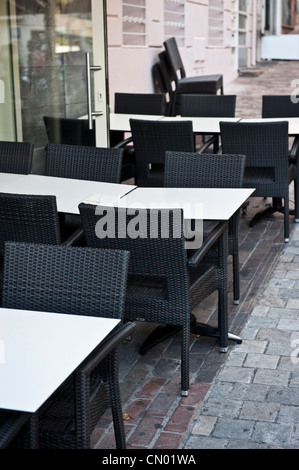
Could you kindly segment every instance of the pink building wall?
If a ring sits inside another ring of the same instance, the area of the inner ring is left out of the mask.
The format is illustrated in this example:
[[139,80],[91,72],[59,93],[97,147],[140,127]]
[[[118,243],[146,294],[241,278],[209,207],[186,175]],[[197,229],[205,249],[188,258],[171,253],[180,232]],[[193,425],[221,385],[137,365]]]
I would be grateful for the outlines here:
[[[146,35],[145,44],[132,46],[123,45],[122,24],[123,9],[122,0],[107,0],[108,55],[110,105],[113,110],[115,92],[154,92],[151,72],[152,66],[158,59],[158,53],[163,50],[164,32],[164,0],[146,0]],[[186,71],[187,76],[206,74],[222,73],[224,78],[224,92],[225,85],[230,83],[238,76],[238,67],[235,60],[232,38],[233,20],[236,16],[234,10],[238,4],[238,0],[212,0],[213,5],[223,5],[224,21],[222,47],[209,45],[208,41],[209,29],[209,0],[185,0],[185,24],[184,45],[180,46],[180,51]],[[247,66],[255,64],[255,20],[254,16],[255,12],[256,0],[251,0],[248,14],[247,29]]]

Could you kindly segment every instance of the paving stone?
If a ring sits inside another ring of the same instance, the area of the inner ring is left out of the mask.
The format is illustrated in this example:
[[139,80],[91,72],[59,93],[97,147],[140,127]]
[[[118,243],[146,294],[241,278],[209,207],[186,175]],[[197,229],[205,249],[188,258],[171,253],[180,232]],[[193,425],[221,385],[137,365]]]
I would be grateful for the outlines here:
[[287,385],[290,377],[290,373],[287,371],[275,370],[263,369],[258,369],[254,378],[254,383],[257,383],[269,385]]
[[279,403],[283,405],[290,405],[299,406],[299,396],[298,389],[294,388],[277,386],[274,386],[270,387],[269,392],[267,399],[268,402],[274,402]]
[[230,419],[225,419],[219,418],[216,423],[215,428],[213,432],[213,437],[232,439],[236,439],[240,440],[241,439],[248,440],[252,433],[254,425],[254,421],[244,420],[240,419],[236,420]]
[[275,444],[283,447],[285,445],[290,443],[291,434],[292,430],[292,427],[287,425],[273,423],[257,422],[254,429],[252,436],[252,440],[262,443],[271,444]]
[[254,442],[246,440],[231,439],[228,444],[226,448],[228,449],[241,450],[253,450],[264,449],[268,449],[269,446],[266,444],[261,444]]
[[191,437],[184,446],[184,449],[207,449],[211,450],[216,449],[224,449],[226,448],[228,443],[227,439],[221,439],[209,437],[197,436],[191,436]]
[[197,408],[190,406],[181,406],[176,408],[173,413],[170,417],[165,427],[165,431],[176,432],[185,434],[190,425],[191,422],[197,412]]
[[263,368],[270,369],[276,369],[280,358],[279,356],[262,354],[257,354],[249,353],[246,358],[245,362],[244,363],[244,367],[258,368],[265,369]]
[[293,298],[289,299],[286,305],[286,308],[291,309],[297,309],[298,311],[299,307],[299,299],[291,299]]
[[200,411],[202,415],[210,416],[227,417],[238,417],[243,403],[242,401],[228,399],[226,398],[217,398],[212,397],[207,399],[201,408]]
[[294,320],[298,319],[298,313],[297,309],[289,307],[289,301],[286,308],[279,308],[273,307],[269,308],[268,315],[270,317],[277,318],[282,319],[280,318],[289,319],[294,319]]
[[246,419],[258,421],[268,421],[273,422],[275,421],[281,405],[274,403],[267,403],[255,401],[245,401],[243,405],[242,409],[240,413],[240,419]]
[[266,328],[261,328],[259,331],[256,339],[259,341],[277,341],[281,342],[285,341],[286,342],[290,342],[291,335],[291,331],[282,330],[271,328],[272,329]]
[[277,421],[279,423],[280,423],[297,426],[299,422],[299,407],[295,406],[281,405]]
[[196,422],[196,424],[193,429],[192,432],[193,435],[198,435],[207,436],[211,435],[213,429],[215,425],[217,418],[212,416],[200,416]]
[[262,402],[265,401],[269,390],[269,386],[260,384],[235,384],[230,394],[230,398],[242,401],[252,400],[253,401],[258,401]]
[[299,319],[295,320],[282,318],[278,323],[278,329],[290,331],[298,331],[299,333]]
[[251,383],[254,375],[254,371],[250,369],[246,369],[241,367],[225,366],[220,372],[218,378],[220,380],[225,381],[232,382]]
[[260,341],[243,340],[242,344],[240,346],[239,344],[238,350],[240,353],[245,352],[249,353],[250,352],[263,353],[266,349],[267,345],[267,341],[259,340]]

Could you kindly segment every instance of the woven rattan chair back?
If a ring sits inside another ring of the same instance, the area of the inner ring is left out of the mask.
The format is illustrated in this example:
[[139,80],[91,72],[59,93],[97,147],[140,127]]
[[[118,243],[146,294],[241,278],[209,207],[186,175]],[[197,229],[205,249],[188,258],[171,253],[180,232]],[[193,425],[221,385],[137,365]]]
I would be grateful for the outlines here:
[[165,115],[166,103],[166,98],[164,93],[122,93],[116,92],[115,95],[115,106],[114,104],[115,113],[130,114],[158,115]]
[[29,174],[31,171],[32,160],[34,147],[33,143],[25,142],[18,142],[0,141],[0,172],[10,173],[25,174]]
[[291,95],[262,95],[262,117],[265,118],[299,117],[299,105],[298,98],[296,95],[293,100]]
[[189,94],[183,94],[180,96],[181,104],[181,116],[186,117],[190,116],[195,117],[235,117],[236,101],[236,95],[211,95]]
[[[242,188],[243,184],[246,157],[239,155],[230,155],[187,153],[170,152],[166,152],[165,169],[165,187],[206,188]],[[240,211],[237,211],[230,219],[228,223],[228,238],[229,240],[228,253],[233,256],[234,299],[234,303],[239,303],[240,293],[239,266],[239,242],[238,238],[239,230],[239,221]]]
[[[288,122],[244,123],[220,122],[222,149],[222,154],[233,154],[246,155],[246,164],[244,185],[248,188],[248,178],[255,170],[257,173],[257,181],[259,175],[262,177],[261,184],[263,188],[269,186],[270,190],[278,195],[282,186],[285,191],[285,185],[288,184]],[[254,196],[265,196],[265,194],[260,194],[261,191],[257,188]],[[267,174],[269,181],[261,176]]]
[[13,241],[37,243],[44,243],[57,245],[61,242],[59,226],[59,221],[55,196],[0,193],[0,222],[1,226],[0,237],[0,255],[4,256],[4,246],[6,241]]
[[48,143],[46,151],[46,175],[51,176],[67,178],[81,179],[93,181],[99,181],[115,183],[119,183],[122,163],[123,149],[104,148],[75,145],[56,144]]
[[3,292],[3,306],[10,308],[96,316],[122,319],[123,315],[124,291],[126,283],[127,263],[123,261],[129,256],[120,252],[111,253],[86,248],[17,243],[8,243],[6,247],[4,269]]
[[282,122],[248,123],[240,123],[220,122],[222,152],[232,154],[242,154],[246,156],[246,165],[244,177],[244,187],[256,188],[253,197],[261,197],[284,198],[284,222],[285,240],[287,241],[289,237],[289,185],[295,178],[295,169],[293,165],[289,165],[288,160],[289,151],[288,148],[288,122]]
[[167,150],[191,152],[195,151],[195,143],[193,133],[192,121],[155,121],[131,119],[130,122],[133,141],[135,152],[137,172],[137,186],[164,186],[164,171],[165,153]]

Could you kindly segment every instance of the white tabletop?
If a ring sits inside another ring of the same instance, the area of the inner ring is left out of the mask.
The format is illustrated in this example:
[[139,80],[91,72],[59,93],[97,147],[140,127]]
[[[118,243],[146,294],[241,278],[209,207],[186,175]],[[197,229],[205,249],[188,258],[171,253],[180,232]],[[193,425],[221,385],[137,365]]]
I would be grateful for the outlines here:
[[117,201],[121,197],[131,191],[135,186],[131,185],[119,184],[62,178],[39,175],[15,175],[16,177],[11,179],[4,177],[5,173],[0,173],[0,191],[3,192],[19,194],[51,195],[55,195],[57,199],[57,205],[58,211],[73,214],[79,214],[78,205],[82,202],[88,202],[96,204],[105,204],[109,202]]
[[120,321],[116,319],[109,319],[87,316],[62,314],[6,309],[1,308],[0,316],[0,408],[30,412],[35,412],[63,382],[105,338]]
[[116,130],[120,131],[129,132],[131,131],[130,123],[130,119],[137,119],[152,120],[157,121],[155,120],[160,120],[164,117],[160,115],[150,115],[132,114],[110,113],[110,130]]
[[164,208],[182,208],[184,212],[184,219],[222,220],[228,220],[256,189],[250,189],[244,188],[240,189],[204,188],[154,188],[138,187],[122,198],[115,204],[111,204],[119,207],[134,208],[147,208],[151,209]]
[[241,122],[252,122],[257,123],[262,122],[260,123],[271,122],[276,122],[287,121],[289,125],[289,129],[288,132],[290,136],[292,136],[299,135],[299,118],[293,117],[288,117],[290,118],[284,117],[286,118],[247,118],[241,119],[240,123]]
[[13,182],[15,182],[19,179],[21,179],[25,176],[23,174],[7,173],[1,173],[0,171],[0,191],[3,186],[8,185]]
[[220,134],[220,128],[219,123],[222,121],[234,122],[238,122],[241,118],[219,118],[213,117],[209,118],[203,117],[185,117],[178,116],[174,117],[163,117],[161,121],[192,121],[193,127],[193,132],[197,134]]

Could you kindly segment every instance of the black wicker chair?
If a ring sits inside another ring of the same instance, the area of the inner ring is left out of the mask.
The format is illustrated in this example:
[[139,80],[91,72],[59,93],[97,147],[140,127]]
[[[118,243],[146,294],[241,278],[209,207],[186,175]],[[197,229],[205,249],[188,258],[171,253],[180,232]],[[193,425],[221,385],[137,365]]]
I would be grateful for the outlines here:
[[165,50],[158,54],[159,60],[153,65],[152,70],[152,75],[154,88],[157,93],[164,93],[166,97],[166,109],[165,113],[167,116],[171,115],[171,109],[173,97],[173,91],[171,83],[174,81],[169,79],[171,73],[169,69]]
[[27,174],[31,172],[32,159],[33,155],[34,147],[33,143],[27,142],[20,142],[0,141],[0,172],[8,173]]
[[95,129],[89,130],[89,124],[87,119],[81,119],[58,117],[48,116],[44,116],[43,118],[48,140],[50,143],[74,145],[91,146],[96,146]]
[[[0,449],[6,449],[14,447],[21,447],[25,449],[35,449],[39,446],[36,441],[34,421],[35,418],[29,413],[0,409]],[[16,444],[17,440],[19,444]]]
[[138,186],[157,187],[164,187],[164,171],[165,151],[172,150],[191,152],[195,152],[195,140],[191,121],[152,121],[146,120],[130,119],[132,136],[135,152],[137,172],[137,177],[135,182]]
[[[299,105],[298,96],[282,95],[262,95],[262,118],[286,118],[299,117]],[[299,138],[295,137],[294,139],[290,138],[289,141],[289,162],[295,164],[296,172],[296,181],[299,181]],[[299,193],[295,191],[295,206],[299,206]],[[272,202],[277,207],[281,207],[281,200],[277,199]],[[299,219],[295,217],[295,222],[299,222]],[[289,213],[294,214],[293,210]]]
[[123,149],[116,149],[96,147],[75,145],[58,144],[48,143],[46,150],[46,168],[45,172],[47,176],[53,176],[57,177],[78,179],[116,183],[120,183],[120,178],[122,163]]
[[[130,114],[159,115],[163,116],[166,112],[166,97],[164,93],[122,93],[118,92],[114,94],[115,100],[114,108],[115,113],[126,114]],[[124,149],[123,162],[121,176],[121,182],[136,176],[136,163],[133,144],[130,144],[133,139],[129,138],[125,140],[125,136],[124,132],[118,131],[110,131],[110,146],[112,147],[119,148],[119,144]]]
[[128,268],[129,253],[118,251],[8,242],[6,243],[3,297],[3,307],[71,314],[99,316],[120,319],[120,326],[115,328],[99,346],[38,410],[39,449],[70,448],[75,449],[90,448],[90,436],[98,420],[110,405],[112,409],[115,435],[117,447],[124,449],[126,445],[118,380],[118,344],[133,332],[134,324],[130,322],[122,324]]
[[6,241],[42,243],[57,245],[63,243],[69,246],[76,243],[77,239],[81,239],[82,235],[79,231],[72,234],[69,238],[64,239],[60,232],[59,219],[55,196],[0,193],[0,222],[1,226],[0,237],[0,285],[2,288],[3,261],[5,244]]
[[[87,146],[48,143],[46,150],[46,165],[45,174],[48,176],[106,182],[113,183],[120,183],[124,150],[121,148],[116,149]],[[79,215],[59,214],[61,232],[65,238],[69,237],[71,233],[80,228],[81,221]],[[83,237],[80,243],[84,243]]]
[[[182,94],[180,98],[181,102],[181,116],[184,117],[235,117],[236,101],[236,95],[211,95],[189,94]],[[204,152],[209,151],[209,147],[213,144],[213,152],[216,153],[219,151],[219,134],[211,137],[207,141],[207,136],[203,136],[203,141],[204,145],[198,150]]]
[[[204,240],[202,246],[187,259],[183,229],[183,214],[181,209],[165,210],[158,210],[153,218],[150,209],[136,210],[147,227],[137,238],[129,234],[129,226],[134,223],[135,214],[131,215],[125,209],[98,207],[81,203],[79,208],[87,245],[93,247],[127,250],[131,252],[125,309],[125,319],[165,324],[153,332],[141,347],[142,354],[156,343],[182,329],[181,348],[181,395],[188,395],[189,383],[189,356],[190,328],[196,328],[196,335],[208,330],[201,324],[196,324],[191,312],[199,303],[217,289],[219,294],[218,330],[216,334],[220,339],[220,351],[226,352],[228,344],[227,315],[226,242],[226,224],[220,222]],[[217,239],[221,245],[217,264],[204,264],[200,261]],[[109,216],[116,233],[102,237],[101,228]],[[162,231],[165,219],[170,228],[167,237]],[[119,221],[124,222],[126,227],[119,225]]]
[[298,97],[294,96],[295,100],[291,95],[262,95],[262,118],[274,118],[295,117],[299,117],[299,106]]
[[[295,166],[288,163],[288,122],[246,123],[236,123],[220,122],[222,152],[226,154],[241,154],[246,156],[246,164],[243,187],[252,188],[256,188],[253,197],[265,197],[280,198],[284,199],[284,238],[287,243],[289,239],[289,186],[291,182],[295,180]],[[250,224],[251,227],[262,218],[280,209],[275,206],[273,206],[268,209],[255,215]],[[295,209],[298,213],[298,205]],[[297,191],[295,182],[295,193]]]
[[172,37],[163,42],[169,66],[171,73],[169,80],[174,79],[174,90],[172,110],[171,114],[176,115],[180,114],[180,95],[189,93],[212,94],[217,94],[218,90],[223,95],[223,74],[191,76],[193,77],[186,77],[186,73],[177,44],[176,39]]
[[[180,152],[166,152],[165,167],[165,177],[164,181],[165,187],[179,187],[194,188],[198,187],[213,188],[242,188],[245,165],[245,156],[231,155],[179,153]],[[239,242],[238,238],[239,230],[239,223],[240,209],[230,219],[228,223],[228,254],[232,255],[233,263],[233,275],[234,303],[238,305],[240,296],[239,263]],[[215,249],[208,255],[215,263]]]

